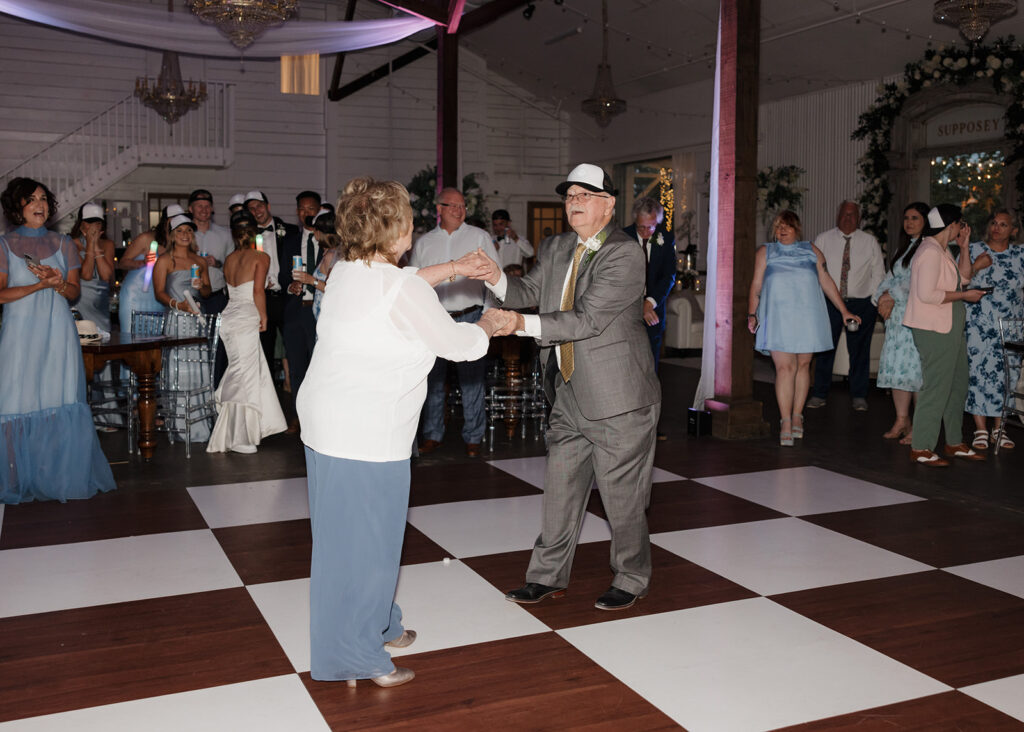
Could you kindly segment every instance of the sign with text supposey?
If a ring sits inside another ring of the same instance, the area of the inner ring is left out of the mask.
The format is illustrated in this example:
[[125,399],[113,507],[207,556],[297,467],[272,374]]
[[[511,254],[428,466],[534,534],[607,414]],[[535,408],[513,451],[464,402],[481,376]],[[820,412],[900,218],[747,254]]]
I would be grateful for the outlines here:
[[997,105],[969,105],[944,112],[927,121],[927,146],[945,146],[963,143],[985,142],[1001,140],[1004,136],[1004,119],[1005,109]]

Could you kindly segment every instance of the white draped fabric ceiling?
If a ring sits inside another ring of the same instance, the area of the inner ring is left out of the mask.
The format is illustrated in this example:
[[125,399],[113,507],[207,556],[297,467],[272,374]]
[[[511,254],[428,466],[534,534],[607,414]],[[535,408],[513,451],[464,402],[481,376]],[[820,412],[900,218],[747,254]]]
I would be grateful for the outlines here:
[[333,22],[290,20],[261,34],[244,52],[238,50],[216,27],[202,22],[192,13],[185,11],[171,13],[154,6],[143,6],[99,0],[76,0],[73,4],[63,0],[0,0],[0,12],[25,20],[119,43],[201,56],[257,58],[346,52],[393,43],[434,25],[431,21],[410,15],[388,19]]

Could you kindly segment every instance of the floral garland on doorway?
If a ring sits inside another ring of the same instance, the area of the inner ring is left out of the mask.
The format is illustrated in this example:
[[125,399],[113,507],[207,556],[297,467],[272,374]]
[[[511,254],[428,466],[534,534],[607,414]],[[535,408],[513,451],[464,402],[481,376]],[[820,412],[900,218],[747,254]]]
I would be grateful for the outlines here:
[[[851,137],[855,140],[867,139],[868,146],[858,165],[864,189],[859,199],[862,210],[862,228],[873,233],[884,246],[887,239],[887,211],[892,199],[887,176],[890,167],[887,155],[891,147],[892,128],[906,100],[915,93],[927,87],[953,83],[962,86],[987,78],[991,80],[996,93],[1011,96],[1005,115],[1005,135],[1012,148],[1006,152],[1005,165],[1024,157],[1024,51],[1012,36],[994,41],[991,45],[966,47],[956,46],[927,49],[922,60],[907,64],[902,78],[894,82],[879,84],[877,98],[859,118],[858,125]],[[1024,202],[1024,165],[1015,180],[1021,198]]]

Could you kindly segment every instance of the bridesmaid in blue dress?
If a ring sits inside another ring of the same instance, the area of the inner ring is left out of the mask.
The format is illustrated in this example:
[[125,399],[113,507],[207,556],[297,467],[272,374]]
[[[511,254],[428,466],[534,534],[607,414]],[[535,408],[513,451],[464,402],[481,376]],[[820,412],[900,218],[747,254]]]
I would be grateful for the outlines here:
[[[1011,244],[1019,231],[1012,216],[1007,210],[997,210],[989,219],[985,242],[970,243],[973,276],[970,282],[970,288],[994,287],[993,291],[978,302],[967,304],[966,338],[969,373],[969,386],[965,410],[972,415],[975,425],[972,447],[977,450],[984,450],[999,438],[999,449],[1011,449],[1016,445],[1004,432],[1000,438],[1000,418],[1005,392],[1005,370],[999,330],[999,318],[1024,318],[1024,246]],[[1020,370],[1019,361],[1010,376],[1010,383],[1016,385]],[[986,429],[989,417],[992,421],[991,433]]]
[[116,488],[110,467],[100,447],[86,400],[85,377],[81,349],[68,302],[80,295],[78,252],[70,238],[46,229],[46,224],[57,208],[49,188],[29,178],[13,178],[0,197],[5,217],[15,229],[0,237],[0,304],[5,305],[0,337],[0,443],[4,455],[0,467],[0,502],[13,504],[37,500],[83,499]]
[[[198,255],[195,235],[196,225],[188,215],[176,215],[169,220],[170,243],[168,252],[160,256],[154,268],[153,287],[157,301],[169,308],[164,329],[165,334],[180,336],[198,335],[201,324],[191,309],[186,294],[191,294],[193,300],[198,306],[201,297],[209,297],[212,291],[205,259]],[[193,361],[197,356],[198,349],[189,345],[165,350],[162,387],[189,390],[208,385],[213,378],[206,365]],[[191,442],[207,442],[211,429],[211,419],[205,418],[190,426],[188,435]],[[186,440],[186,431],[183,421],[176,418],[168,427],[171,440]],[[198,276],[192,276],[193,265],[197,268]],[[203,398],[196,396],[193,401]]]
[[[83,320],[94,322],[99,330],[107,333],[111,332],[110,299],[110,290],[114,277],[114,243],[105,236],[105,221],[103,207],[91,202],[82,206],[70,235],[76,246],[81,261],[80,278],[81,295],[73,304]],[[111,383],[113,379],[113,363],[108,362],[101,371],[95,374],[91,397],[93,403],[105,408],[112,408],[117,406],[117,394]],[[123,424],[122,414],[114,413],[99,413],[93,417],[97,428],[108,432]]]
[[137,236],[126,249],[119,262],[119,267],[126,272],[120,286],[119,305],[120,330],[125,333],[131,333],[132,312],[161,312],[167,309],[156,300],[152,282],[147,290],[143,290],[147,259],[152,241],[156,241],[158,245],[157,253],[161,256],[166,250],[168,221],[172,216],[185,214],[180,205],[172,204],[164,208],[156,227]]
[[861,319],[848,311],[834,282],[826,270],[822,253],[808,241],[797,241],[803,235],[799,217],[790,209],[777,214],[772,226],[774,241],[760,247],[756,254],[755,269],[748,300],[748,330],[756,335],[755,346],[760,352],[771,355],[776,369],[775,391],[780,413],[780,445],[792,447],[795,438],[803,438],[804,430],[802,411],[810,385],[810,365],[813,353],[832,349],[831,331],[824,296],[828,297],[842,315],[844,322],[854,321],[859,325]]
[[912,330],[902,324],[910,288],[910,263],[920,244],[930,208],[926,203],[916,202],[908,205],[904,210],[903,226],[897,251],[893,259],[891,269],[877,288],[874,299],[885,322],[885,337],[881,353],[876,383],[878,388],[890,388],[897,417],[891,429],[882,435],[886,439],[900,439],[900,444],[910,445],[912,438],[912,424],[910,416],[910,406],[922,385],[922,370],[920,356],[914,343]]

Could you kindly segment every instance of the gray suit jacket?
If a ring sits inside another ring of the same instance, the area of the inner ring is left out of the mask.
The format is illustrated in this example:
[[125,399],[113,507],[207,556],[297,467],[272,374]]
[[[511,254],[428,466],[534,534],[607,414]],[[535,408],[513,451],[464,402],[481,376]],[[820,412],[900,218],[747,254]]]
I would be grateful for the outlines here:
[[603,419],[658,403],[661,397],[660,384],[654,372],[653,358],[642,318],[645,283],[645,266],[641,249],[621,230],[610,224],[605,228],[608,238],[588,262],[585,252],[578,273],[573,310],[562,312],[560,306],[566,274],[571,267],[578,236],[573,230],[553,237],[541,248],[536,266],[523,278],[509,278],[503,306],[510,308],[538,307],[541,314],[541,361],[545,368],[545,391],[550,402],[554,404],[554,379],[561,379],[552,356],[552,346],[571,340],[574,344],[574,372],[570,381],[581,412],[589,420]]

